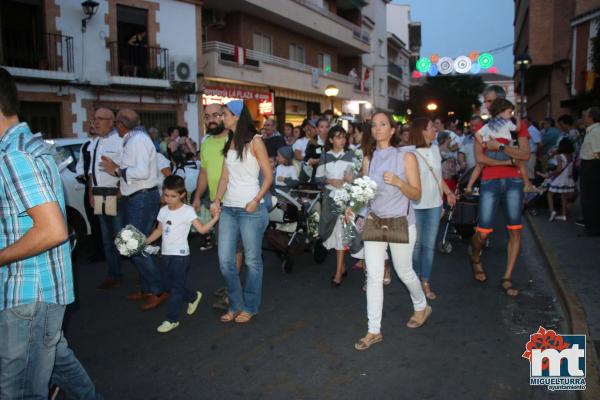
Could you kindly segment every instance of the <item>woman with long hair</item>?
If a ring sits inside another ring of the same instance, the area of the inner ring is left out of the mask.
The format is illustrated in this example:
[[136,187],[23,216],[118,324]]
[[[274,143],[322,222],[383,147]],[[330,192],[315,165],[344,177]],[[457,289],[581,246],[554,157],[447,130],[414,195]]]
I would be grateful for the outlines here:
[[415,210],[416,224],[416,241],[413,253],[413,263],[415,271],[421,280],[422,287],[427,298],[432,300],[436,298],[436,294],[431,289],[429,280],[434,258],[435,246],[442,210],[443,200],[441,195],[446,194],[448,200],[448,204],[452,206],[456,203],[456,198],[453,193],[442,178],[442,160],[438,146],[433,144],[436,134],[432,121],[428,118],[418,117],[412,121],[408,143],[416,148],[416,155],[420,173],[421,193],[420,200],[411,202]]
[[[224,107],[224,126],[232,132],[223,150],[225,158],[222,173],[215,200],[211,205],[211,212],[221,212],[219,224],[218,249],[220,268],[227,284],[229,300],[229,311],[220,317],[221,322],[247,323],[258,312],[261,300],[263,266],[262,259],[262,239],[268,223],[268,212],[263,199],[273,182],[273,174],[264,142],[257,133],[252,119],[242,100],[233,100]],[[245,284],[242,291],[239,273],[236,267],[236,251],[239,238],[242,242],[247,270]],[[258,180],[262,174],[262,183]]]
[[414,312],[406,325],[410,328],[417,328],[423,325],[432,312],[417,276],[412,266],[412,255],[416,237],[416,231],[414,211],[410,204],[411,201],[418,201],[422,195],[417,161],[411,147],[407,146],[398,148],[391,145],[397,125],[389,114],[380,112],[374,115],[372,121],[372,132],[376,144],[368,169],[368,176],[378,184],[377,194],[370,204],[368,218],[395,218],[406,217],[408,225],[408,243],[391,243],[387,241],[364,241],[365,260],[367,267],[367,299],[368,333],[355,344],[356,350],[364,350],[383,340],[381,333],[381,323],[383,304],[383,283],[385,255],[389,246],[395,270],[409,291],[412,300]]

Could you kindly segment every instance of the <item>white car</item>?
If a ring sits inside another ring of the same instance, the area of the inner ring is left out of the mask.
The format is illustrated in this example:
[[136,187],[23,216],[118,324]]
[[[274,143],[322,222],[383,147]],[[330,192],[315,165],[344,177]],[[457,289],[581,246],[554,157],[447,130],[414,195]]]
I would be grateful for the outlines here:
[[[84,203],[85,189],[84,184],[77,180],[76,166],[80,155],[81,146],[89,140],[89,138],[59,138],[45,140],[53,149],[53,153],[60,170],[61,178],[63,184],[68,224],[76,233],[79,238],[91,234],[91,229],[90,224],[86,215]],[[185,180],[186,190],[191,194],[195,191],[199,168],[197,161],[194,165],[189,165],[185,167]]]

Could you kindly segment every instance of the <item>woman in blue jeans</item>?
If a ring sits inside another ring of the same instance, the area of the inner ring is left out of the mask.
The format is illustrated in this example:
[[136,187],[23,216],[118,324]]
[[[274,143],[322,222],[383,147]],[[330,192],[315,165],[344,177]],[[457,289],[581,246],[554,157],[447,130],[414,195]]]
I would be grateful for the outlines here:
[[[263,199],[272,183],[273,175],[265,145],[261,137],[257,133],[251,116],[241,100],[235,100],[228,103],[224,109],[224,124],[232,133],[223,150],[225,159],[215,200],[211,205],[211,212],[220,211],[221,217],[219,223],[218,249],[220,268],[228,287],[229,311],[220,317],[221,322],[247,323],[258,311],[261,300],[263,266],[262,259],[262,239],[268,223],[268,212]],[[242,242],[247,270],[244,288],[242,289],[239,272],[236,266],[236,251],[239,237]],[[258,179],[262,174],[263,180]]]
[[440,152],[438,146],[432,143],[436,134],[431,120],[423,117],[413,119],[410,129],[409,144],[416,146],[416,157],[418,161],[421,185],[421,200],[412,203],[415,210],[417,235],[413,256],[413,264],[415,271],[419,277],[426,297],[432,300],[436,298],[436,294],[432,291],[429,282],[433,261],[435,246],[443,205],[442,192],[446,194],[449,205],[453,206],[456,202],[456,197],[448,187],[442,177],[442,168]]

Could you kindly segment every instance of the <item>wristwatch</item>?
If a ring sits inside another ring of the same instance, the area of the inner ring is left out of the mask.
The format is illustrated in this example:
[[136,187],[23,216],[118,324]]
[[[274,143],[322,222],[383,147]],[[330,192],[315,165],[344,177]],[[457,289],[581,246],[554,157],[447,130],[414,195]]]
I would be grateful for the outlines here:
[[504,152],[505,146],[504,144],[500,144],[499,146],[499,150],[500,152]]

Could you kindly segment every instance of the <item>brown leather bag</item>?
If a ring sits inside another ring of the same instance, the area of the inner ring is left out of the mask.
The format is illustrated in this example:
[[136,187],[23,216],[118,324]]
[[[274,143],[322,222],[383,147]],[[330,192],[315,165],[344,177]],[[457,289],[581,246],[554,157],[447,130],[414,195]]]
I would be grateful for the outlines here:
[[408,224],[407,217],[405,216],[390,218],[381,218],[372,213],[368,213],[362,234],[362,241],[370,241],[392,243],[409,243]]

